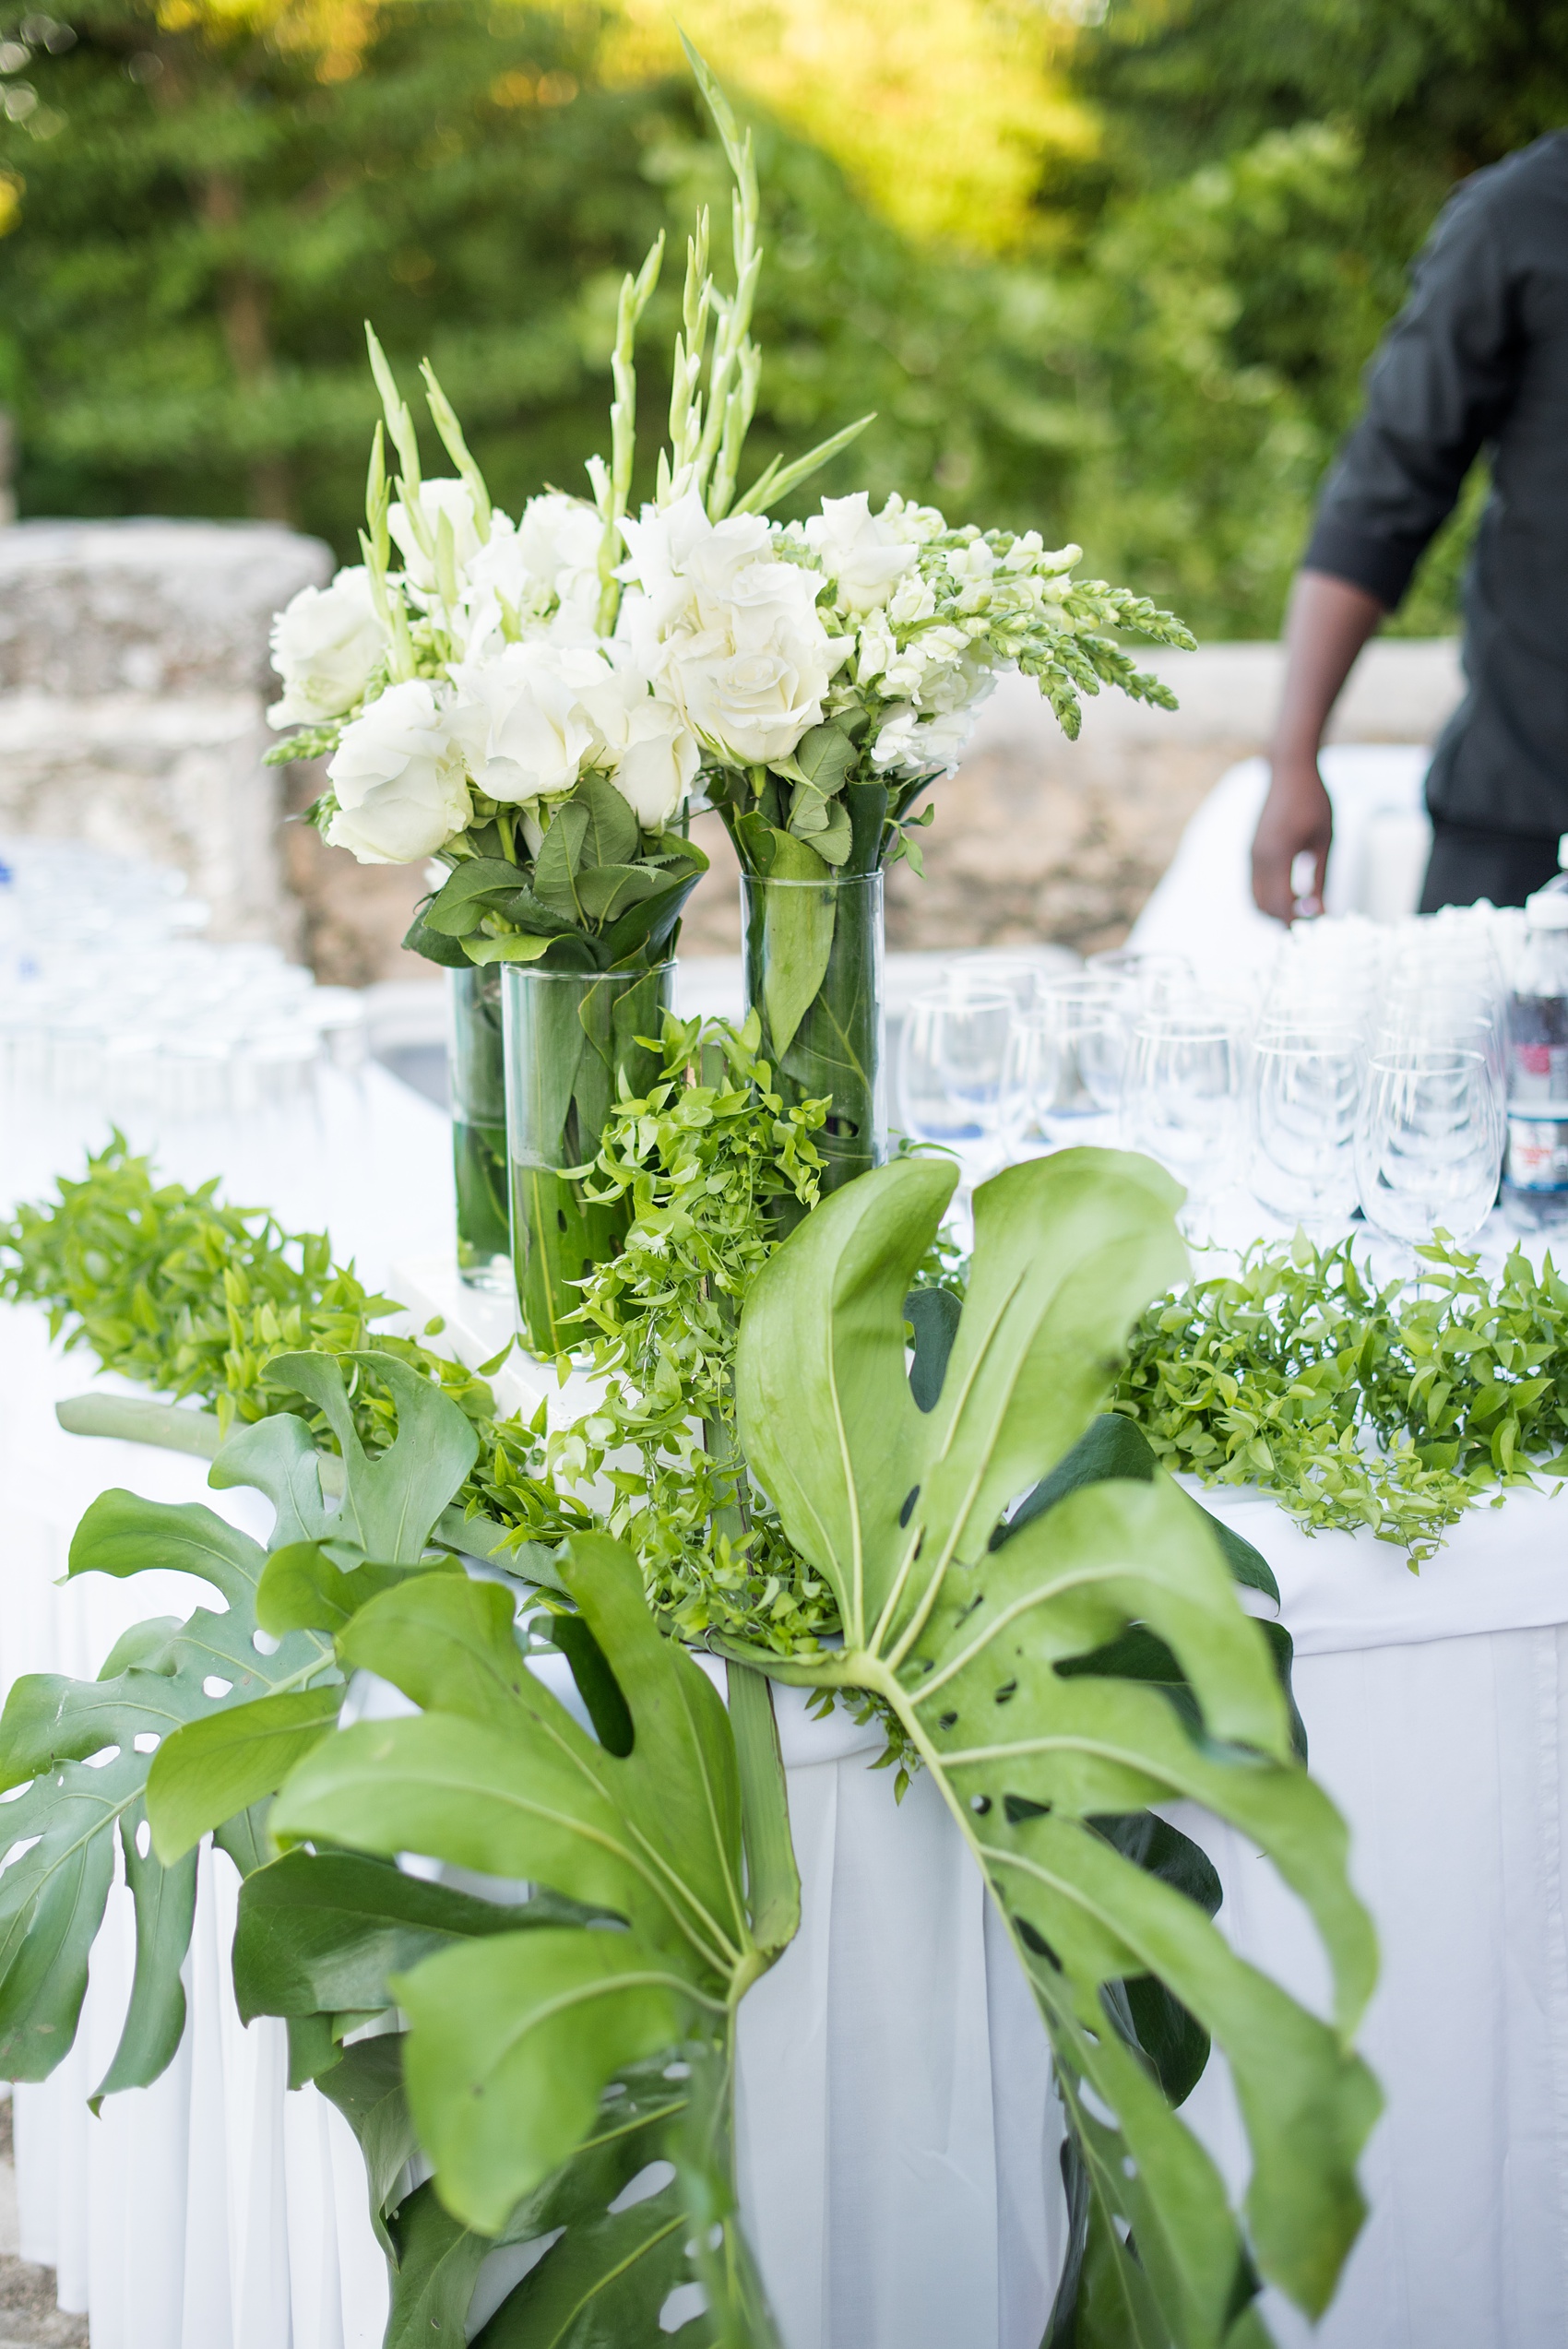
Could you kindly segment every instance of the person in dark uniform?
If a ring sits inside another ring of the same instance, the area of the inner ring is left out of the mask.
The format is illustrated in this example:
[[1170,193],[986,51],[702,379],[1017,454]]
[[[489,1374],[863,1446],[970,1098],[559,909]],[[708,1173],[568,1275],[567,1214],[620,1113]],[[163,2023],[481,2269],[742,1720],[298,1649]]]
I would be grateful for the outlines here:
[[1253,893],[1260,908],[1288,922],[1294,911],[1291,862],[1304,849],[1315,857],[1315,885],[1304,907],[1320,907],[1333,819],[1316,761],[1328,716],[1361,647],[1400,601],[1420,557],[1454,506],[1467,471],[1483,448],[1489,449],[1492,481],[1464,584],[1466,695],[1438,741],[1426,785],[1434,836],[1420,909],[1479,900],[1516,906],[1557,872],[1559,838],[1568,831],[1568,131],[1557,131],[1463,183],[1449,201],[1415,267],[1411,295],[1368,370],[1366,407],[1326,483],[1287,616],[1287,671],[1272,755],[1272,781],[1253,847]]

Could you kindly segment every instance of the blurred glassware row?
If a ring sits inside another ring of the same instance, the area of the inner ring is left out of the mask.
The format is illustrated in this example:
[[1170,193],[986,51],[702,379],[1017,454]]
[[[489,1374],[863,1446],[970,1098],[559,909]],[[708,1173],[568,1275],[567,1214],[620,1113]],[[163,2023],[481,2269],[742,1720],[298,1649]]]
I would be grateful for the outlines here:
[[366,1050],[362,1003],[353,990],[322,987],[271,943],[212,943],[200,937],[208,909],[185,895],[183,874],[144,862],[51,841],[0,841],[0,1189],[10,1200],[32,1194],[119,1127],[136,1149],[154,1152],[165,1174],[191,1183],[219,1173],[258,1196],[302,1204],[313,1192],[328,1123],[351,1118]]
[[968,957],[911,1005],[899,1045],[899,1124],[911,1138],[954,1148],[969,1184],[1016,1158],[1081,1139],[1146,1151],[1186,1186],[1188,1232],[1208,1232],[1218,1197],[1241,1187],[1265,1216],[1323,1237],[1343,1228],[1357,1207],[1380,1235],[1405,1248],[1443,1228],[1458,1240],[1474,1237],[1495,1202],[1503,1139],[1507,1062],[1507,973],[1520,937],[1516,919],[1479,907],[1383,927],[1354,917],[1300,925],[1282,942],[1271,972],[1233,990],[1199,980],[1181,956],[1124,951],[1095,955],[1074,976],[1021,972],[1011,985],[992,956]]

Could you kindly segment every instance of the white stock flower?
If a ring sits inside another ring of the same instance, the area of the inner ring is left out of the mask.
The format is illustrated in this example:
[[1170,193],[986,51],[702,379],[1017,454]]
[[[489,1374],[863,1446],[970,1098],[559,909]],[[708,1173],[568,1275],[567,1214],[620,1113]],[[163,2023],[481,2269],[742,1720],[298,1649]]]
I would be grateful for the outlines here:
[[820,515],[806,519],[803,535],[837,590],[837,601],[843,610],[856,613],[869,612],[885,604],[896,584],[918,559],[918,548],[898,539],[887,524],[871,516],[868,494],[864,492],[838,499],[823,499]]
[[597,612],[600,590],[598,567],[603,526],[594,507],[585,500],[552,491],[530,500],[524,510],[517,534],[519,547],[529,575],[550,588],[564,608],[575,609],[591,624]]
[[283,681],[282,697],[267,711],[272,727],[317,724],[346,713],[361,699],[383,647],[363,566],[341,569],[326,590],[303,587],[273,620],[271,631],[271,663]]
[[638,658],[718,756],[733,765],[766,764],[792,753],[804,731],[819,722],[830,681],[850,648],[851,639],[830,637],[816,610],[821,576],[774,554],[770,527],[759,516],[741,516],[712,525],[695,493],[659,513],[646,508],[641,521],[623,525],[633,554],[622,574],[644,591],[630,625]]
[[418,498],[419,512],[432,552],[424,552],[412,519],[401,501],[393,501],[388,511],[388,526],[392,539],[403,555],[407,577],[412,587],[428,595],[435,591],[437,583],[434,554],[442,516],[446,517],[453,535],[455,570],[460,576],[479,552],[481,542],[471,495],[464,481],[448,477],[423,480]]
[[410,863],[431,856],[470,820],[471,807],[460,760],[430,682],[418,679],[391,686],[346,729],[327,770],[339,805],[325,835],[331,844],[348,848],[362,863]]
[[659,831],[672,819],[684,800],[700,762],[700,747],[675,704],[654,693],[639,670],[624,662],[603,669],[602,677],[583,690],[582,698],[612,764],[610,778],[633,809],[643,830]]
[[490,658],[468,661],[451,672],[458,694],[450,721],[475,786],[496,801],[511,804],[563,798],[576,785],[585,754],[594,747],[595,734],[581,692],[600,666],[597,656],[535,641],[509,644]]
[[893,706],[887,712],[872,751],[873,765],[880,771],[897,770],[907,773],[953,773],[973,730],[978,701],[958,711],[925,718],[909,704]]

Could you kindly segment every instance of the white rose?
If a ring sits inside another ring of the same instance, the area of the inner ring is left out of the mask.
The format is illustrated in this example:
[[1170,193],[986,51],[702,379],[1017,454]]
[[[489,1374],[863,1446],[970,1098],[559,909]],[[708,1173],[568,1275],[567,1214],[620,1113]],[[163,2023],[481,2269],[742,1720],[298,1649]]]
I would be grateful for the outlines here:
[[643,591],[635,608],[630,635],[640,659],[717,755],[733,765],[766,764],[791,753],[804,732],[819,722],[830,681],[850,648],[850,639],[830,637],[816,609],[821,576],[773,553],[774,533],[760,516],[742,516],[713,525],[695,494],[624,528],[633,556],[622,573]]
[[394,501],[388,510],[388,526],[392,539],[403,555],[406,574],[411,586],[428,595],[436,591],[437,584],[434,556],[442,516],[445,516],[453,534],[455,568],[461,575],[481,550],[481,539],[471,496],[467,485],[458,479],[439,478],[423,481],[418,498],[419,515],[432,552],[425,553],[413,520],[401,501]]
[[888,524],[871,516],[868,495],[863,492],[837,500],[823,499],[820,516],[806,519],[803,533],[829,580],[835,583],[837,601],[843,609],[856,613],[868,612],[885,604],[898,580],[918,560],[917,547],[900,540]]
[[633,666],[605,667],[602,678],[583,691],[583,702],[591,717],[610,765],[610,778],[633,808],[643,830],[657,831],[668,825],[682,805],[700,763],[700,749],[679,707],[653,692],[647,678]]
[[564,797],[576,784],[585,754],[595,746],[594,729],[581,699],[581,689],[601,665],[595,655],[564,650],[545,642],[508,644],[491,659],[466,662],[452,672],[458,696],[452,714],[452,730],[462,748],[473,783],[493,800],[509,804]]
[[562,606],[575,608],[591,621],[598,610],[600,589],[598,566],[604,526],[593,506],[586,501],[552,491],[528,502],[518,529],[518,543],[529,575],[550,588]]
[[361,699],[383,647],[363,566],[341,569],[327,589],[303,588],[272,621],[271,663],[283,681],[283,695],[267,713],[273,728],[300,724],[312,725],[343,715]]
[[469,822],[472,811],[459,756],[451,741],[445,716],[428,682],[414,680],[390,687],[346,729],[327,771],[339,804],[326,835],[330,843],[350,848],[361,863],[410,863],[431,856]]

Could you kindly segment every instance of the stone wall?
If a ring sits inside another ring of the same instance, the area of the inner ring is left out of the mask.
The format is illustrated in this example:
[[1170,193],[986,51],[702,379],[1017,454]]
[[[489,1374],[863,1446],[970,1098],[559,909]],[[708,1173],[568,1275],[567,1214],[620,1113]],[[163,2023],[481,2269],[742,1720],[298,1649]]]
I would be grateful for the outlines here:
[[328,549],[275,526],[135,521],[117,523],[31,522],[0,530],[0,831],[47,835],[179,866],[212,909],[212,935],[271,939],[295,950],[303,931],[299,898],[286,884],[279,835],[286,787],[281,774],[260,764],[271,737],[262,713],[273,692],[266,658],[270,614],[303,585],[321,582],[331,570]]
[[[327,575],[328,550],[273,526],[153,522],[31,523],[0,530],[0,831],[44,832],[180,864],[213,908],[215,935],[273,937],[310,959],[322,979],[348,984],[438,976],[398,944],[424,884],[421,869],[361,867],[282,814],[303,810],[323,786],[319,768],[262,769],[269,615],[301,586]],[[1122,938],[1168,862],[1188,816],[1229,765],[1265,746],[1277,702],[1283,657],[1276,644],[1236,644],[1150,658],[1181,700],[1171,714],[1106,695],[1087,706],[1080,741],[1068,744],[1031,686],[1008,679],[987,704],[960,774],[935,790],[936,820],[921,836],[927,879],[900,865],[889,881],[889,942],[904,950],[1050,939],[1088,951]],[[1432,740],[1461,691],[1455,645],[1391,641],[1368,647],[1336,717],[1335,739],[1426,742]],[[694,826],[714,864],[688,908],[683,951],[702,955],[739,951],[738,896],[732,854],[715,816]]]

